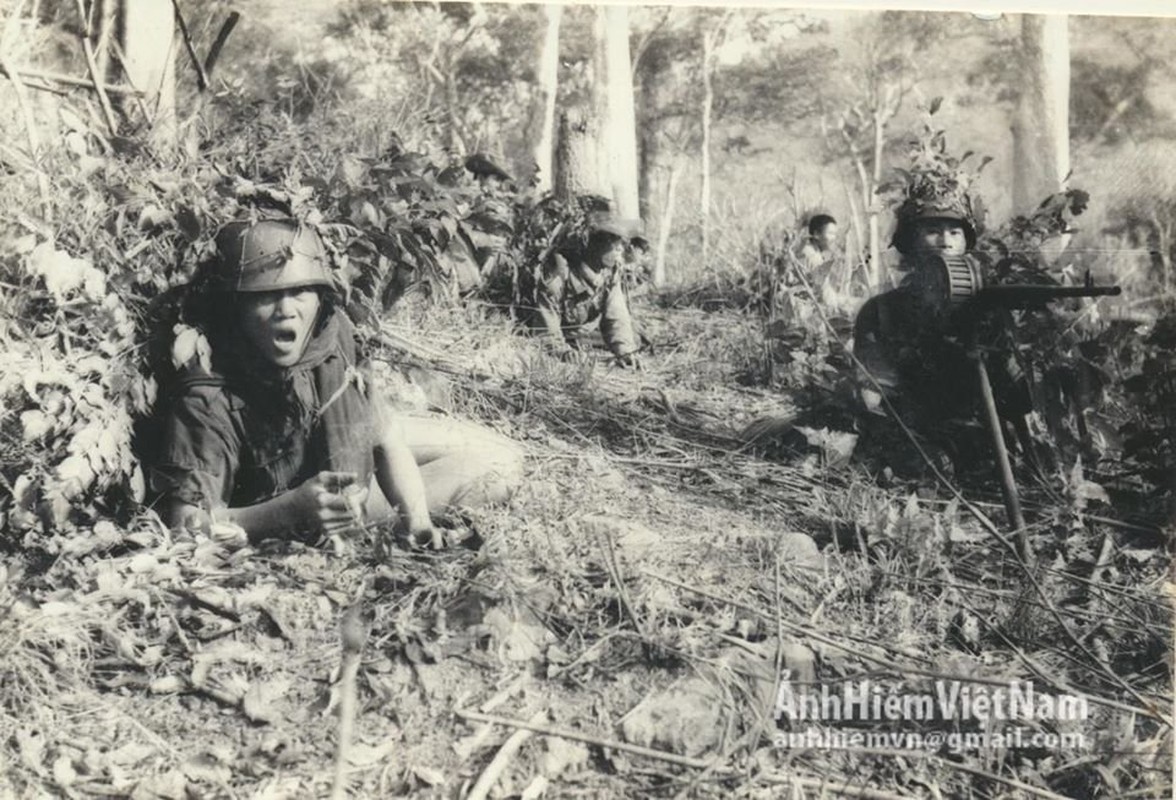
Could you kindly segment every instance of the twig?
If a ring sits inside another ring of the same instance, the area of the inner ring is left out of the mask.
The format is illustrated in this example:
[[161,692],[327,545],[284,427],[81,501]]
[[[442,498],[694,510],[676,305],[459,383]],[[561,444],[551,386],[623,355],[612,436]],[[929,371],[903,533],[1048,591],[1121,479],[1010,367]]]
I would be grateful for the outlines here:
[[[553,737],[572,740],[595,746],[629,753],[684,767],[706,770],[725,776],[741,774],[733,768],[700,758],[679,755],[674,753],[619,741],[611,740],[574,730],[460,709],[453,711],[460,718],[471,721],[492,723]],[[836,783],[830,780],[765,772],[760,778],[772,783],[833,792],[847,796],[863,798],[867,800],[903,800],[902,796],[882,791]]]
[[206,79],[211,77],[222,50],[229,36],[240,19],[240,12],[232,11],[220,29],[217,36],[204,61],[203,69]]
[[638,633],[644,638],[645,631],[640,619],[636,613],[621,575],[617,560],[615,547],[610,534],[606,531],[598,531],[597,536],[604,539],[604,543],[606,567],[612,580],[616,587],[620,604],[624,612]]
[[549,736],[579,741],[584,743],[656,759],[681,766],[702,769],[712,766],[711,762],[704,759],[679,755],[674,753],[624,742],[610,740],[573,730],[560,728],[545,724],[540,724],[467,710],[458,709],[453,713],[460,718],[471,721],[492,723],[527,730]]
[[[902,665],[828,637],[812,629],[782,620],[783,625],[801,634],[901,674],[908,674],[940,679],[995,686],[1008,686],[1008,679],[1001,679],[956,675],[909,665]],[[1140,699],[1143,707],[1133,706],[1111,699],[1074,690],[1051,681],[1055,687],[1085,699],[1090,703],[1146,716],[1167,723],[1167,718],[1150,706],[1146,699]],[[642,574],[718,602],[753,613],[770,623],[776,621],[771,613],[747,604],[719,596],[648,570],[641,570]],[[1031,662],[1027,665],[1036,672],[1042,668]]]
[[[524,742],[534,735],[534,731],[527,729],[519,729],[511,734],[479,777],[465,800],[485,800]],[[540,725],[546,718],[546,711],[541,710],[532,716],[528,721],[528,725]]]
[[[9,66],[0,66],[0,71],[10,78],[14,74],[23,79],[32,79],[57,83],[67,86],[94,90],[98,87],[93,81],[53,72],[26,68],[17,70],[9,71]],[[138,92],[131,88],[102,82],[99,87],[108,94],[127,95],[134,95]],[[50,87],[31,87],[51,91],[57,91]]]
[[80,36],[88,70],[93,80],[93,87],[97,94],[111,136],[118,136],[117,120],[114,114],[112,106],[103,84],[99,80],[100,76],[96,62],[93,47],[87,35]]
[[331,800],[343,800],[346,796],[345,769],[354,729],[357,706],[357,694],[356,679],[361,657],[368,633],[365,625],[361,600],[346,610],[342,616],[340,627],[342,646],[342,660],[339,683],[340,699],[339,725]]
[[203,92],[207,89],[208,81],[202,64],[197,54],[189,31],[186,22],[179,6],[178,0],[172,0],[175,17],[178,26],[188,55],[197,74],[197,83],[198,91]]

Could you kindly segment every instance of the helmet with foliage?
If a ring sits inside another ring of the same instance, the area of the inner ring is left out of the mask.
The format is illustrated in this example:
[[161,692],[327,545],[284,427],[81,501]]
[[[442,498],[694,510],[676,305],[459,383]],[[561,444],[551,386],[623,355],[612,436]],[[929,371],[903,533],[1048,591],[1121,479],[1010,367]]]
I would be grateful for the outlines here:
[[328,255],[322,240],[314,230],[288,218],[255,221],[239,220],[228,223],[217,233],[214,279],[220,289],[235,292],[263,292],[319,286],[329,289],[334,286],[328,267]]
[[918,223],[933,220],[948,220],[959,223],[965,232],[968,251],[976,245],[977,232],[969,198],[965,196],[960,198],[909,198],[896,210],[896,226],[890,244],[903,255],[910,255],[914,250],[914,239]]
[[640,219],[621,218],[607,212],[596,211],[588,214],[588,230],[590,234],[601,234],[614,236],[627,241],[636,238],[642,238],[644,233],[644,226]]

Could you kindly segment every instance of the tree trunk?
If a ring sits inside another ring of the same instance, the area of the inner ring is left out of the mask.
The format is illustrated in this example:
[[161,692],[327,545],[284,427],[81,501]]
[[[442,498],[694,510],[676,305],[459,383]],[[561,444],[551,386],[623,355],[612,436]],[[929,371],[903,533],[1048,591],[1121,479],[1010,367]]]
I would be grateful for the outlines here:
[[572,201],[577,195],[592,194],[608,197],[609,189],[599,170],[598,156],[600,152],[599,142],[599,127],[595,115],[575,108],[560,113],[554,172],[554,193],[566,201]]
[[714,38],[708,33],[703,33],[702,63],[703,95],[701,114],[701,169],[700,210],[702,234],[702,265],[705,270],[709,262],[710,234],[711,177],[711,161],[710,157],[712,120],[714,97],[712,74],[712,64],[715,45]]
[[1068,17],[1061,15],[1023,15],[1021,21],[1021,93],[1013,127],[1014,145],[1014,213],[1029,213],[1046,197],[1062,190],[1069,171],[1069,89],[1070,71]]
[[174,9],[170,0],[122,0],[121,15],[121,40],[126,78],[131,85],[143,93],[145,106],[150,116],[150,142],[153,148],[162,152],[174,149],[177,139],[175,59],[175,26]]
[[884,273],[881,254],[882,250],[880,238],[880,200],[877,195],[877,188],[881,180],[885,132],[888,121],[881,111],[875,109],[874,116],[873,167],[869,182],[864,187],[864,199],[868,222],[869,255],[870,261],[868,276],[871,290],[880,288],[884,277]]
[[672,164],[661,216],[658,227],[657,246],[652,281],[654,286],[663,286],[666,281],[666,252],[672,228],[678,184],[683,168],[682,158],[676,158]]
[[651,217],[651,200],[658,188],[657,178],[662,158],[662,125],[657,118],[664,104],[667,83],[668,71],[662,63],[652,63],[648,58],[643,60],[638,70],[641,91],[639,96],[641,121],[638,127],[639,143],[639,172],[638,189],[640,213],[643,220]]
[[536,168],[537,188],[541,193],[551,191],[554,185],[553,176],[554,141],[558,84],[559,50],[559,35],[563,6],[555,4],[549,4],[544,7],[547,25],[539,59],[538,78],[538,98],[542,108],[539,134],[534,152],[534,159]]
[[636,113],[630,54],[628,7],[622,5],[609,5],[605,10],[607,25],[606,46],[607,50],[606,67],[608,79],[609,113],[605,140],[601,143],[608,148],[611,181],[616,212],[622,217],[635,218],[640,216],[638,176]]

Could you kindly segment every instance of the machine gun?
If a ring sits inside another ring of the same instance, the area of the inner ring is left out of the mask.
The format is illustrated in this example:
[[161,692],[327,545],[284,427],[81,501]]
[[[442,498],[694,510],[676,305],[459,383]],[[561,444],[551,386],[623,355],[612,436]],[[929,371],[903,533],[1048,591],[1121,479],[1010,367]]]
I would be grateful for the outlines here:
[[1018,534],[1018,549],[1027,561],[1030,555],[1024,520],[1009,460],[1008,450],[986,365],[976,341],[976,331],[979,321],[997,309],[1043,309],[1049,302],[1063,298],[1117,296],[1122,292],[1119,286],[1095,286],[1088,271],[1081,286],[1038,284],[986,284],[980,264],[969,256],[946,256],[930,255],[922,258],[913,276],[915,289],[920,295],[924,305],[944,326],[962,334],[968,345],[969,353],[975,363],[987,426],[993,443],[1006,511],[1010,523]]
[[1096,286],[1087,271],[1083,284],[1079,286],[1065,286],[1053,284],[987,284],[978,262],[967,256],[933,256],[924,257],[918,267],[915,279],[924,301],[928,307],[940,313],[953,313],[959,311],[978,313],[996,308],[1015,309],[1042,308],[1052,300],[1079,297],[1117,296],[1122,292],[1120,286]]

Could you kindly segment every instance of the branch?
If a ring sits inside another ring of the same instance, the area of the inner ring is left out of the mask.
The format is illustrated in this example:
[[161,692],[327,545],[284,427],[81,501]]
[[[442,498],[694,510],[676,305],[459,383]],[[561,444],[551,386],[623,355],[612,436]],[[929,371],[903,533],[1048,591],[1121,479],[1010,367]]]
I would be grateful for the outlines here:
[[[574,730],[460,709],[455,709],[454,714],[464,720],[497,724],[516,729],[580,742],[594,746],[633,754],[680,766],[711,771],[725,776],[740,775],[743,771],[711,761],[595,736]],[[819,778],[765,772],[759,776],[767,782],[873,800],[901,800],[899,795],[858,786],[830,776]]]
[[645,33],[639,41],[632,57],[631,76],[636,76],[638,72],[641,60],[647,49],[658,33],[668,20],[673,8],[668,6],[663,9],[660,17],[651,29]]
[[118,124],[108,96],[103,86],[99,81],[100,76],[95,57],[93,47],[88,36],[83,34],[80,38],[88,70],[93,80],[95,89],[111,136],[118,136]]
[[179,0],[172,0],[175,17],[178,26],[189,58],[197,74],[197,83],[198,91],[203,92],[208,88],[208,80],[204,69],[198,57],[185,20],[179,6]]
[[[7,66],[0,66],[0,71],[9,78],[18,77],[57,83],[67,86],[94,90],[99,87],[93,81],[53,72],[29,69],[14,70],[10,73]],[[123,95],[141,95],[138,91],[129,87],[103,83],[100,88],[108,94]]]
[[203,64],[203,71],[206,78],[210,78],[216,65],[222,50],[229,36],[242,16],[237,11],[232,11],[221,28]]

